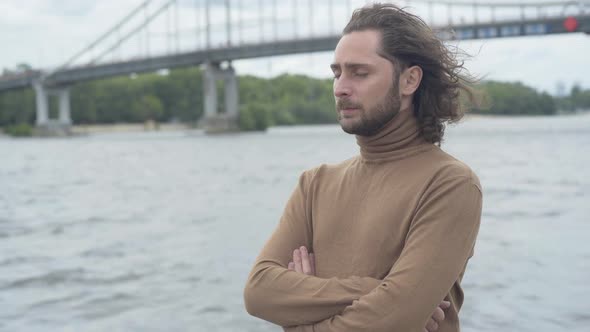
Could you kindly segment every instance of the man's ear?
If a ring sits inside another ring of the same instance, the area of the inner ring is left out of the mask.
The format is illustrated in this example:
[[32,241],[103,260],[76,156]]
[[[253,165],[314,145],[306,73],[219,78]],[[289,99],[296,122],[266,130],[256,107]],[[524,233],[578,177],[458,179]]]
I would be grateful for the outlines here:
[[422,79],[423,73],[421,67],[417,66],[411,66],[404,71],[400,77],[400,89],[401,95],[413,95],[420,85]]

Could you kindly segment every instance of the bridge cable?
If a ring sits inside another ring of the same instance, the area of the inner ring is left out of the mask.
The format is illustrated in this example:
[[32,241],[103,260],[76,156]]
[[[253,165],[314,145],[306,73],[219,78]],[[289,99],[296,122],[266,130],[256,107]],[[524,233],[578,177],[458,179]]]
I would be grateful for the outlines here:
[[56,69],[49,73],[47,76],[49,76],[55,72],[66,68],[81,56],[90,50],[107,38],[112,34],[119,29],[126,23],[131,19],[143,8],[149,4],[153,0],[146,0],[144,1],[110,29],[82,50],[72,57],[67,61]]

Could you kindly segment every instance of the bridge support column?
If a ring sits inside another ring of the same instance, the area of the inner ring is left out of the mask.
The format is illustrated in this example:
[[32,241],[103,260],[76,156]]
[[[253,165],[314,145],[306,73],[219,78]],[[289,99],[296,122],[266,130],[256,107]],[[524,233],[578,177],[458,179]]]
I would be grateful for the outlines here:
[[33,87],[35,92],[36,98],[36,126],[38,127],[47,125],[49,121],[48,95],[46,90],[42,83],[37,81],[33,83]]
[[70,126],[72,122],[71,120],[70,107],[70,99],[69,88],[62,88],[57,92],[59,97],[59,116],[58,120],[61,125],[66,126]]
[[204,89],[204,119],[207,120],[216,116],[217,114],[218,103],[217,88],[217,73],[219,69],[214,65],[208,63],[204,65],[203,83]]
[[230,66],[230,67],[225,70],[225,75],[224,79],[225,87],[225,102],[226,114],[231,117],[233,117],[237,121],[239,114],[239,87],[238,80],[234,68]]
[[[238,130],[239,102],[239,97],[238,82],[234,69],[230,65],[225,69],[221,69],[217,63],[205,63],[204,68],[203,82],[204,90],[204,115],[201,123],[207,133],[214,133],[233,132]],[[224,84],[224,112],[218,113],[217,81],[223,80]]]
[[[69,88],[64,87],[54,91],[48,90],[41,81],[33,82],[33,86],[36,96],[36,124],[35,135],[40,136],[67,136],[71,134],[71,124],[69,92]],[[57,94],[59,99],[59,112],[58,119],[54,120],[50,118],[49,109],[49,96],[53,94]]]

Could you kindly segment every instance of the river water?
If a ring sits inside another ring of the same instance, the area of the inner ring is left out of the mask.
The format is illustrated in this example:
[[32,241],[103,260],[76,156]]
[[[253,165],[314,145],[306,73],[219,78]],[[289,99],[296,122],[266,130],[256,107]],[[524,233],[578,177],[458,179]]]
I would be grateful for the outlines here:
[[[261,247],[276,223],[301,171],[324,162],[338,162],[359,152],[354,138],[341,132],[338,126],[274,128],[265,133],[207,136],[198,131],[115,133],[64,139],[0,139],[0,331],[280,331],[277,327],[248,316],[243,307],[242,290],[247,274]],[[590,324],[590,141],[590,115],[552,117],[508,118],[471,118],[450,129],[443,148],[471,166],[480,177],[484,190],[484,212],[475,255],[469,264],[464,280],[466,299],[461,315],[463,331],[587,331]]]

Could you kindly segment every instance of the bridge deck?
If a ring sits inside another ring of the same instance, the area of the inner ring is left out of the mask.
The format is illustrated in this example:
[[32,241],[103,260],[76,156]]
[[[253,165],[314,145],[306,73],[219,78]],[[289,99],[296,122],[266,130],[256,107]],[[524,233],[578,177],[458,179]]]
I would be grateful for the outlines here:
[[[277,41],[255,44],[248,44],[176,54],[136,59],[121,62],[82,66],[60,70],[43,79],[46,86],[65,86],[79,82],[129,74],[155,71],[159,69],[198,65],[207,62],[218,62],[283,55],[328,51],[333,50],[340,36],[325,36],[312,38]],[[568,33],[563,23],[566,17],[557,17],[534,20],[518,21],[508,21],[461,25],[437,29],[439,37],[444,40],[461,39],[460,40],[540,35]],[[42,77],[41,71],[35,70],[13,77],[0,78],[0,91],[23,88],[32,85],[33,81]],[[584,32],[590,35],[590,15],[575,16],[579,23],[576,32]]]

